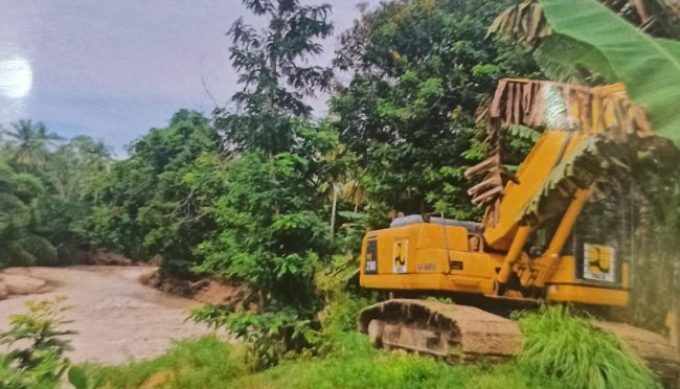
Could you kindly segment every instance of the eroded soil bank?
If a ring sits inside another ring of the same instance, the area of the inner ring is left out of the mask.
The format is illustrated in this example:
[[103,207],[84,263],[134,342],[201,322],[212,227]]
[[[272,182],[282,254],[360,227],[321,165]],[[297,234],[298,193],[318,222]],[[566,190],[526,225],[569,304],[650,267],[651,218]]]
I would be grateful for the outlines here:
[[151,272],[154,268],[144,267],[75,266],[63,268],[34,267],[6,269],[3,273],[25,275],[45,280],[48,286],[46,293],[10,297],[0,301],[0,332],[8,329],[10,315],[27,312],[24,303],[29,300],[49,299],[58,296],[65,296],[72,308],[64,315],[73,322],[65,327],[78,332],[71,337],[73,349],[68,355],[75,362],[93,362],[111,364],[123,363],[131,359],[144,359],[161,355],[175,340],[203,335],[213,332],[205,326],[186,320],[188,311],[200,304],[191,300],[169,295],[138,282],[139,277]]

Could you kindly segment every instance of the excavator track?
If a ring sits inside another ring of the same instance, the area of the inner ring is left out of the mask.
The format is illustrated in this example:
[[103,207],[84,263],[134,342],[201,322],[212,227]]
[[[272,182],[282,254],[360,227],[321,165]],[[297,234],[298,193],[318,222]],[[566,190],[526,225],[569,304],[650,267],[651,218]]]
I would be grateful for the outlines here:
[[614,334],[625,345],[638,356],[643,359],[651,370],[660,377],[667,388],[680,388],[680,361],[678,352],[674,346],[664,337],[654,332],[623,323],[607,321],[594,321],[593,324],[600,329]]
[[514,321],[487,312],[475,307],[431,301],[411,299],[393,299],[367,307],[360,312],[359,323],[361,331],[368,334],[374,346],[390,349],[402,349],[420,354],[425,354],[454,363],[475,361],[481,358],[492,360],[504,360],[517,354],[520,350],[522,342],[521,332]]
[[[363,308],[359,316],[359,327],[362,332],[366,333],[374,346],[387,349],[399,349],[423,355],[429,355],[449,363],[470,363],[482,359],[495,362],[501,362],[515,356],[521,351],[522,335],[517,322],[488,312],[476,307],[424,300],[412,299],[392,299]],[[680,388],[680,363],[676,350],[666,338],[653,332],[621,323],[594,320],[593,324],[601,330],[613,333],[625,345],[645,361],[652,371],[658,375],[667,388]]]

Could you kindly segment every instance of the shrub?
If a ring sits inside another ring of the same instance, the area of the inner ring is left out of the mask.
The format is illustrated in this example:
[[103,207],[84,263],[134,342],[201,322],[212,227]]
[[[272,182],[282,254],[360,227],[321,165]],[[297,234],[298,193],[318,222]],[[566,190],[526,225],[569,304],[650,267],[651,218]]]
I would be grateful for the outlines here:
[[254,313],[244,312],[234,312],[233,307],[223,307],[207,305],[192,312],[191,316],[194,320],[207,323],[216,328],[226,328],[238,338],[244,341],[247,346],[246,361],[251,370],[261,370],[278,364],[281,359],[294,356],[304,352],[309,353],[316,349],[319,343],[318,322],[300,317],[295,310],[283,307],[277,310]]
[[334,257],[332,262],[325,271],[316,274],[316,286],[324,297],[324,308],[319,314],[319,321],[321,325],[321,333],[323,345],[323,352],[330,352],[346,334],[357,329],[357,320],[360,310],[375,302],[374,293],[358,289],[356,260],[348,255]]
[[[62,337],[74,333],[73,331],[59,330],[61,326],[70,322],[63,319],[62,315],[69,307],[64,304],[65,297],[57,297],[52,300],[26,302],[28,313],[12,316],[10,320],[11,327],[9,331],[0,334],[0,344],[8,345],[11,349],[6,355],[0,355],[0,387],[13,389],[54,388],[59,387],[61,378],[70,368],[69,360],[63,354],[70,349],[69,342]],[[85,389],[89,387],[87,380],[77,368],[69,372],[69,381],[78,389]]]
[[585,389],[655,388],[660,387],[654,375],[639,358],[627,350],[614,335],[597,329],[587,319],[573,316],[568,308],[561,306],[554,306],[543,309],[539,312],[521,315],[519,321],[524,338],[524,345],[517,362],[529,371],[549,377],[568,388]]

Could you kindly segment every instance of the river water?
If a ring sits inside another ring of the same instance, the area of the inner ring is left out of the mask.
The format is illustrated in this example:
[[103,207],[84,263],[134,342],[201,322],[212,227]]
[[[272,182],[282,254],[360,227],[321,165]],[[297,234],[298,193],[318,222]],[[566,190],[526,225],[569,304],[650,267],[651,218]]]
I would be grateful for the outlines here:
[[187,320],[188,311],[199,305],[192,300],[171,296],[138,282],[138,277],[154,269],[147,267],[124,267],[78,266],[61,268],[35,267],[6,269],[7,273],[22,274],[46,280],[51,287],[48,293],[24,296],[14,296],[0,302],[0,332],[9,329],[9,316],[26,312],[25,301],[49,299],[63,295],[71,307],[65,314],[66,319],[73,320],[63,328],[78,332],[70,337],[73,350],[67,355],[75,362],[92,362],[110,364],[119,364],[130,360],[151,358],[163,353],[177,340],[213,333],[207,327]]

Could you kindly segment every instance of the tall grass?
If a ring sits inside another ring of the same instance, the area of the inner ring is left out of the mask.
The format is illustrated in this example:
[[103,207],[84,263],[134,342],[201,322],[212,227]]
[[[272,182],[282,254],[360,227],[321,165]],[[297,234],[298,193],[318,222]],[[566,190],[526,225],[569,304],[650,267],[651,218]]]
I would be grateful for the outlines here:
[[499,365],[486,364],[462,366],[451,366],[427,357],[397,354],[373,349],[364,335],[356,333],[344,333],[336,342],[332,352],[321,357],[304,357],[285,361],[276,367],[255,373],[248,371],[242,357],[244,353],[237,345],[229,345],[212,338],[180,342],[173,350],[157,359],[111,367],[89,366],[90,380],[97,388],[118,389],[180,389],[227,388],[245,389],[284,388],[350,388],[387,388],[396,389],[405,388],[522,389],[546,389],[563,387],[537,374],[530,374],[514,363]]
[[365,336],[355,333],[345,333],[344,338],[338,340],[337,344],[342,344],[343,348],[338,348],[331,354],[323,358],[290,361],[258,374],[239,378],[233,387],[248,388],[264,388],[285,387],[306,389],[327,388],[346,388],[350,389],[371,388],[409,389],[422,388],[501,389],[554,389],[561,388],[538,374],[528,374],[513,362],[503,365],[485,364],[451,366],[428,357],[401,354],[373,349]]
[[519,320],[524,339],[523,349],[518,359],[518,363],[528,370],[551,378],[568,388],[579,389],[620,389],[657,388],[661,387],[654,375],[639,358],[625,348],[615,336],[598,329],[585,319],[572,315],[567,307],[560,306],[546,307],[539,312],[522,315]]
[[246,371],[242,351],[213,337],[204,337],[199,339],[182,341],[164,355],[152,360],[135,362],[118,366],[98,366],[94,365],[86,366],[90,380],[95,388],[124,389],[143,388],[150,389],[155,388],[174,389],[211,388],[222,388],[236,377],[243,375]]

